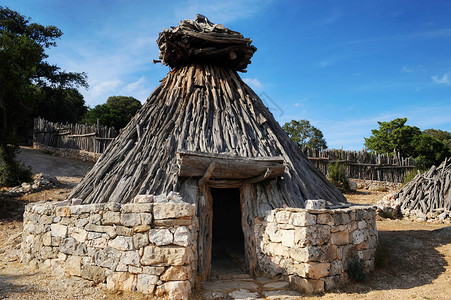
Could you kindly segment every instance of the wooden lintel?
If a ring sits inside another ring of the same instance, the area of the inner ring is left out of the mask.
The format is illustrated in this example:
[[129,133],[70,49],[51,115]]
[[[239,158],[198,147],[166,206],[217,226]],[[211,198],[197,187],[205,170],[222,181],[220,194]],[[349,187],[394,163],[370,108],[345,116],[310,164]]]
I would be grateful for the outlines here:
[[259,177],[261,176],[270,170],[269,174],[264,178],[275,178],[283,175],[285,169],[284,160],[280,157],[255,157],[257,158],[243,157],[220,154],[211,154],[195,152],[182,151],[178,151],[177,154],[179,171],[178,174],[181,177],[203,177],[211,163],[215,162],[215,168],[210,177],[211,180],[224,180],[228,179],[239,180],[246,180]]
[[256,177],[245,180],[243,184],[249,184],[256,183],[262,181],[266,179],[271,175],[272,171],[272,170],[268,168],[264,173]]

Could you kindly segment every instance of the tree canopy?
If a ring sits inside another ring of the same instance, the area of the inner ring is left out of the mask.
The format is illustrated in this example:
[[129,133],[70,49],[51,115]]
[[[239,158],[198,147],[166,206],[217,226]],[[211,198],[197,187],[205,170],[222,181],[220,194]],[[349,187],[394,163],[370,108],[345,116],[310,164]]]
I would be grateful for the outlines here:
[[132,97],[122,96],[112,96],[108,98],[106,103],[99,105],[97,105],[86,113],[85,120],[88,124],[96,124],[98,118],[101,124],[104,125],[112,126],[117,129],[120,129],[126,126],[131,119],[141,107],[142,105],[140,101]]
[[393,153],[393,151],[399,152],[402,156],[415,158],[416,168],[423,169],[429,168],[432,164],[438,164],[447,157],[451,155],[450,148],[439,139],[433,135],[443,131],[430,129],[426,132],[422,132],[418,127],[406,125],[407,118],[398,118],[388,122],[378,122],[380,129],[372,129],[372,134],[369,138],[365,138],[365,146],[370,150],[382,153]]
[[[35,103],[33,96],[38,89],[74,89],[81,86],[87,87],[86,74],[62,71],[58,66],[49,64],[45,59],[49,56],[44,52],[48,48],[56,46],[56,39],[60,38],[63,32],[54,26],[45,26],[35,23],[31,23],[29,18],[5,7],[0,6],[0,81],[1,85],[0,92],[0,152],[3,168],[10,171],[14,170],[14,153],[10,145],[15,145],[18,139],[17,130],[25,123],[30,121]],[[12,169],[8,170],[9,165]]]
[[283,130],[287,133],[291,140],[297,144],[301,149],[305,147],[309,147],[317,149],[326,149],[327,145],[322,132],[317,128],[310,124],[309,120],[301,120],[297,121],[293,119],[291,122],[287,122],[282,126]]

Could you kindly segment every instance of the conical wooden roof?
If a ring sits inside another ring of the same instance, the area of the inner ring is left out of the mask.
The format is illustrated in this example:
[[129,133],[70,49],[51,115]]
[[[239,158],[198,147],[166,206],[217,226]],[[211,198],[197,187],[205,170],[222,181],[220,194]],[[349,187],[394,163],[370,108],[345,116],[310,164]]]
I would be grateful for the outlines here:
[[[196,191],[199,178],[180,177],[180,152],[226,155],[230,157],[258,158],[277,157],[283,159],[285,166],[283,176],[262,181],[252,185],[249,196],[257,200],[252,202],[254,215],[262,215],[266,210],[285,206],[302,207],[306,199],[323,199],[335,204],[347,201],[343,196],[308,160],[288,137],[258,96],[241,79],[236,72],[251,60],[240,54],[241,63],[217,63],[214,59],[206,58],[203,64],[197,56],[194,61],[184,58],[184,63],[175,63],[173,68],[149,97],[141,109],[102,155],[93,168],[73,190],[68,198],[81,198],[83,203],[117,202],[122,203],[131,202],[137,194],[152,194],[156,195],[173,191],[180,192],[185,201],[196,203],[198,195]],[[166,59],[170,59],[162,53],[163,61],[171,65]],[[164,44],[160,35],[159,45]],[[250,49],[250,41],[244,48]]]

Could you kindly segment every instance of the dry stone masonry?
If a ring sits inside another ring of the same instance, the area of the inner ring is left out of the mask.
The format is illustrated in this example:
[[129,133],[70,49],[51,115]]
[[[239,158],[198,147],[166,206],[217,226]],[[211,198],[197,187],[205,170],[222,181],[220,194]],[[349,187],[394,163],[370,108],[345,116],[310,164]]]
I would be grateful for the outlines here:
[[324,209],[317,210],[286,208],[269,211],[266,217],[256,222],[255,233],[257,244],[257,255],[260,268],[269,276],[282,275],[297,288],[307,293],[315,293],[329,290],[344,284],[348,280],[346,271],[349,263],[352,259],[364,259],[367,273],[374,269],[374,257],[377,241],[377,232],[375,218],[375,208],[366,206],[353,206],[349,208],[328,210]]
[[99,283],[106,283],[107,288],[114,290],[135,291],[173,299],[185,299],[190,294],[196,269],[196,243],[198,226],[194,206],[187,203],[175,203],[171,202],[119,204],[115,203],[69,206],[65,203],[43,203],[27,205],[24,217],[24,232],[22,248],[22,262],[29,264],[51,267],[54,271],[84,278]]
[[[187,299],[196,285],[198,219],[195,215],[195,206],[181,201],[171,194],[167,196],[137,196],[139,203],[123,204],[113,203],[81,205],[69,205],[68,201],[62,202],[43,202],[27,205],[24,217],[24,232],[22,247],[22,262],[40,267],[50,267],[53,271],[83,278],[99,283],[106,283],[107,288],[114,290],[135,291],[170,299]],[[257,243],[257,257],[260,270],[267,276],[281,275],[296,288],[307,293],[315,293],[333,289],[347,282],[346,270],[350,259],[365,259],[367,272],[374,268],[374,256],[377,239],[377,231],[375,223],[375,207],[353,206],[345,209],[307,209],[285,208],[268,211],[266,218],[256,218],[254,232]]]

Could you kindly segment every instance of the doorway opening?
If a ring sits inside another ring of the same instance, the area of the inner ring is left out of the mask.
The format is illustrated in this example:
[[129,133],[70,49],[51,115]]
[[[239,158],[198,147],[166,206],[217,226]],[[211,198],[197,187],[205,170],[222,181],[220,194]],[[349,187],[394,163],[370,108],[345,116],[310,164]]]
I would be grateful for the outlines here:
[[230,275],[242,274],[247,272],[247,267],[245,261],[244,236],[242,228],[241,219],[240,190],[237,188],[211,188],[211,193],[213,205],[212,238],[211,278],[219,278]]

